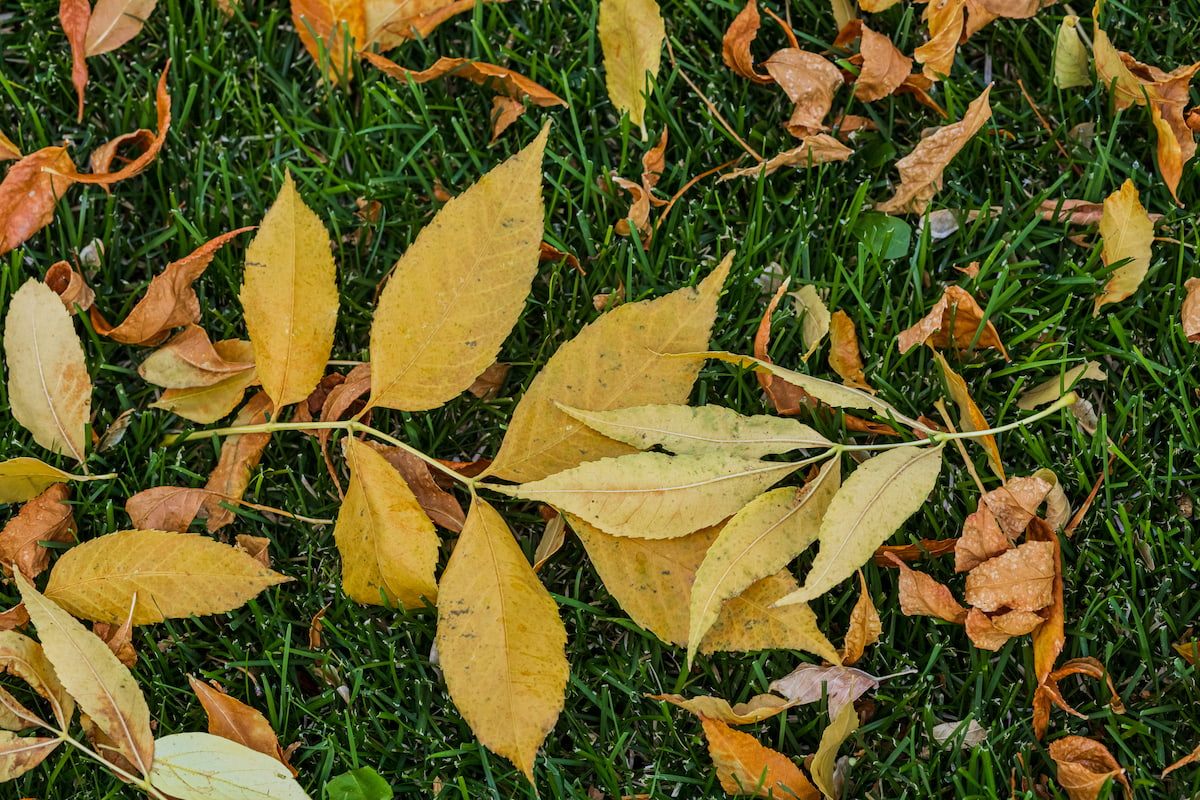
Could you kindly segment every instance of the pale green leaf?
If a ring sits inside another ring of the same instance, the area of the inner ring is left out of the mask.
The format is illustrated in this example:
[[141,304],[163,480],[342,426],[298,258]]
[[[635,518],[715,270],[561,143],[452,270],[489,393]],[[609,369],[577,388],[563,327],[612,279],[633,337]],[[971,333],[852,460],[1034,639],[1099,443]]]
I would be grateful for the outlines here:
[[181,800],[310,800],[308,795],[292,776],[286,766],[276,759],[228,739],[206,733],[192,732],[166,736],[155,741],[155,757],[149,777],[150,783],[161,792]]

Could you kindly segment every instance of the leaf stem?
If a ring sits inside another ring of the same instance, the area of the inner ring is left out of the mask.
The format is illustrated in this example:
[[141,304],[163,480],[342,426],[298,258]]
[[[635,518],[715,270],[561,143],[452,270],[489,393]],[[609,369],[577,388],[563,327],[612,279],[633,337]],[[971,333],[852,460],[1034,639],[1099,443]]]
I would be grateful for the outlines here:
[[151,784],[148,776],[141,776],[130,772],[104,758],[82,742],[69,735],[66,731],[58,730],[52,727],[48,726],[51,732],[64,742],[73,746],[89,757],[98,762],[118,776],[144,791],[156,800],[171,800],[168,796]]
[[379,430],[355,420],[346,421],[347,430],[354,432],[361,432],[400,448],[451,478],[467,486],[473,494],[478,483],[475,479],[463,475],[416,448]]

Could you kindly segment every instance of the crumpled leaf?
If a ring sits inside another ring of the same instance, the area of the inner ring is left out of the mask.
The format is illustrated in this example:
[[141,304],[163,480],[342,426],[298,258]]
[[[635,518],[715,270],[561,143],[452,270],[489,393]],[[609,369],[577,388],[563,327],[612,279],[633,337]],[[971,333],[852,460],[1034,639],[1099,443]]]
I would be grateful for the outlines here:
[[889,37],[872,30],[862,23],[860,51],[863,61],[861,71],[854,85],[855,97],[867,103],[889,96],[899,88],[910,75],[913,61],[896,48]]
[[76,314],[78,309],[89,310],[94,303],[95,294],[93,290],[89,287],[81,274],[65,261],[58,261],[48,269],[44,278],[44,282],[57,293],[70,314]]
[[853,607],[841,654],[843,664],[847,666],[855,664],[862,656],[866,647],[876,643],[882,634],[881,620],[870,594],[864,575],[860,568],[858,575],[860,586],[860,596]]
[[614,229],[619,235],[627,236],[631,235],[630,221],[648,240],[653,231],[650,221],[650,206],[661,206],[669,202],[653,195],[653,191],[665,169],[665,150],[668,140],[668,131],[665,127],[656,145],[642,155],[642,174],[639,184],[614,175],[613,180],[618,186],[630,194],[632,198],[629,211],[624,218],[614,223]]
[[939,0],[935,2],[929,2],[923,14],[923,20],[929,28],[929,40],[914,50],[914,59],[923,66],[922,74],[929,79],[936,81],[949,76],[966,21],[964,0]]
[[985,742],[988,736],[988,729],[984,728],[975,720],[964,721],[953,721],[941,723],[933,727],[930,732],[931,738],[935,743],[944,748],[955,742],[961,749],[970,750]]
[[1185,284],[1186,295],[1181,311],[1183,331],[1189,342],[1200,342],[1200,278],[1188,278]]
[[166,388],[182,389],[210,386],[232,377],[255,369],[252,346],[243,340],[228,340],[215,344],[210,341],[207,332],[199,326],[189,323],[186,328],[155,351],[139,365],[138,372],[147,382]]
[[86,39],[92,10],[88,0],[60,0],[59,9],[59,19],[70,46],[72,61],[72,83],[76,92],[78,104],[77,121],[83,122],[86,84],[88,80],[88,70],[86,62]]
[[853,320],[842,310],[836,310],[831,316],[829,365],[841,378],[844,385],[867,391],[873,394],[877,391],[867,383],[863,370],[864,366],[860,354],[857,334]]
[[911,569],[902,559],[891,553],[886,553],[889,560],[899,569],[898,594],[901,610],[906,616],[933,616],[957,624],[962,624],[967,616],[968,610],[960,605],[946,586],[938,582],[928,575]]
[[828,134],[820,133],[807,136],[800,145],[749,167],[734,169],[718,178],[718,183],[738,177],[762,177],[770,175],[784,167],[808,168],[820,164],[847,160],[854,153],[851,149]]
[[649,699],[665,701],[691,712],[701,717],[719,721],[728,725],[742,725],[762,721],[783,712],[798,703],[773,694],[758,694],[746,702],[732,705],[723,698],[711,696],[697,696],[689,698],[676,694],[663,694],[661,695],[648,695]]
[[641,128],[643,141],[648,138],[644,117],[646,104],[645,94],[648,83],[652,87],[659,73],[662,46],[665,36],[665,26],[657,3],[652,0],[601,0],[597,28],[602,48],[608,95],[615,108],[620,112],[629,112],[631,124]]
[[233,741],[276,759],[290,770],[295,777],[298,773],[289,763],[268,720],[262,713],[234,698],[222,690],[215,689],[189,675],[188,679],[190,686],[204,708],[208,718],[208,733]]
[[311,800],[283,764],[272,757],[256,751],[238,742],[208,733],[193,732],[169,735],[155,741],[155,759],[148,779],[156,789],[180,800]]
[[1024,392],[1018,398],[1017,405],[1019,409],[1029,411],[1057,400],[1068,391],[1072,390],[1080,380],[1106,381],[1108,375],[1097,361],[1089,361],[1072,368],[1059,376],[1051,378]]
[[[212,492],[201,504],[202,513],[207,517],[206,529],[211,533],[233,521],[234,513],[220,504],[227,498],[240,500],[249,484],[251,475],[271,437],[271,433],[249,433],[226,436],[223,440],[217,465],[213,470],[204,488]],[[267,414],[274,410],[266,394],[260,392],[250,399],[234,419],[234,427],[267,422]]]
[[40,542],[71,542],[75,540],[76,526],[71,507],[64,502],[71,492],[66,484],[59,483],[53,485],[23,506],[15,517],[9,520],[0,533],[0,563],[6,573],[13,564],[31,581],[48,567],[50,551]]
[[754,68],[754,59],[749,49],[756,37],[760,24],[760,19],[755,0],[748,0],[744,8],[736,16],[724,35],[722,43],[722,55],[724,63],[736,74],[760,84],[769,84],[775,82],[771,76],[756,72]]
[[806,350],[801,357],[805,363],[830,331],[832,316],[814,285],[802,285],[794,292],[789,293],[797,315],[801,317],[801,339]]
[[946,288],[943,295],[924,318],[898,335],[896,343],[903,354],[921,342],[927,342],[937,349],[951,348],[961,350],[972,348],[996,348],[1006,360],[1011,360],[991,320],[984,321],[984,312],[972,295],[960,287],[952,285]]
[[1111,778],[1121,783],[1128,795],[1132,796],[1132,789],[1125,774],[1125,769],[1120,766],[1107,748],[1099,742],[1082,736],[1068,736],[1049,744],[1049,754],[1058,767],[1058,781],[1067,792],[1069,800],[1095,800],[1106,782]]
[[803,800],[817,800],[820,794],[795,764],[783,754],[766,747],[751,735],[730,729],[724,722],[702,716],[701,720],[709,751],[722,787],[728,794],[764,797],[794,797]]
[[786,126],[793,136],[804,138],[829,129],[824,120],[832,106],[835,92],[843,84],[841,73],[835,65],[822,56],[802,49],[793,47],[777,51],[763,65],[795,105],[792,115]]
[[981,501],[994,516],[999,526],[1010,539],[1015,540],[1030,524],[1036,515],[1037,510],[1052,489],[1052,483],[1036,475],[1032,476],[1011,478],[1002,486],[988,492],[982,496]]
[[1044,620],[1038,613],[1022,610],[1014,610],[990,616],[977,608],[971,608],[964,623],[965,631],[974,646],[980,648],[994,651],[999,649],[1011,638],[1027,634],[1035,630],[1043,624]]
[[970,605],[986,612],[995,611],[1002,607],[1024,611],[1037,611],[1050,605],[1053,599],[1053,583],[1055,571],[1054,547],[1048,542],[1027,541],[971,569],[967,576],[965,598]]
[[980,503],[978,510],[969,515],[964,522],[962,534],[955,545],[955,572],[963,572],[969,570],[1011,549],[1015,546],[1012,540],[1001,528],[994,515],[985,503]]
[[[86,174],[79,173],[70,162],[64,165],[66,169],[64,175],[77,183],[108,185],[136,176],[142,172],[154,161],[165,142],[171,121],[171,99],[167,91],[167,78],[170,65],[169,60],[157,84],[156,97],[157,133],[141,130],[124,136],[110,146],[112,154],[121,143],[134,143],[142,149],[140,153],[117,171]],[[103,155],[98,164],[107,167]],[[144,0],[118,0],[122,2],[143,2]],[[96,19],[96,13],[94,9],[92,18],[93,24]],[[106,159],[111,162],[111,154]],[[154,0],[145,0],[153,4]]]
[[129,41],[140,32],[146,19],[155,8],[157,0],[97,0],[88,22],[85,49],[86,55],[90,57],[112,51]]
[[1089,67],[1091,58],[1077,28],[1078,16],[1070,14],[1064,16],[1057,33],[1053,62],[1053,74],[1055,87],[1063,89],[1092,85],[1092,80]]
[[827,699],[830,722],[836,722],[844,707],[852,707],[855,700],[880,685],[878,679],[856,668],[839,666],[824,667],[810,664],[802,664],[786,676],[772,681],[768,689],[798,704],[806,704],[820,701],[823,697]]
[[1160,779],[1165,778],[1166,775],[1184,766],[1200,761],[1200,746],[1197,746],[1192,752],[1173,763],[1164,769],[1160,775]]
[[1093,317],[1097,316],[1102,306],[1126,299],[1135,293],[1149,270],[1151,257],[1151,244],[1154,237],[1153,224],[1139,200],[1138,193],[1131,180],[1127,179],[1119,190],[1108,196],[1104,202],[1104,211],[1100,221],[1100,233],[1103,240],[1102,261],[1109,266],[1125,261],[1114,270],[1101,296],[1096,299]]
[[68,175],[74,171],[74,165],[64,147],[53,146],[40,149],[22,158],[10,167],[0,187],[0,255],[15,249],[52,221],[57,203],[74,181]]

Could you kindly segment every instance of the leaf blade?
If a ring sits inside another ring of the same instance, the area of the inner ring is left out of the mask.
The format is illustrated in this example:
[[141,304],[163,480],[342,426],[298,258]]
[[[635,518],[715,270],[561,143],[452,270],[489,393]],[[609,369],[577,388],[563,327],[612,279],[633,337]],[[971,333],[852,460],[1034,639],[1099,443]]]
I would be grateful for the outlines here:
[[255,751],[237,742],[207,733],[192,732],[169,735],[156,740],[156,757],[149,777],[151,784],[162,792],[183,800],[311,800],[283,764],[271,757]]

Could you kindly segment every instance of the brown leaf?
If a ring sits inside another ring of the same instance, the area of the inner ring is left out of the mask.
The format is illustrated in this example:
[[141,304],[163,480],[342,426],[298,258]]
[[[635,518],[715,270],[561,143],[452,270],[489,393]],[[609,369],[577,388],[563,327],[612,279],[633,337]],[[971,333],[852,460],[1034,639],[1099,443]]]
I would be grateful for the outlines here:
[[127,500],[125,508],[135,527],[144,530],[160,530],[186,532],[205,500],[211,497],[212,493],[205,489],[163,486],[144,490],[132,496]]
[[496,362],[481,373],[466,391],[475,397],[484,400],[489,400],[497,398],[512,365]]
[[1024,543],[973,568],[967,575],[965,598],[970,605],[987,612],[995,611],[1003,607],[1014,610],[1035,611],[1045,608],[1052,603],[1055,572],[1055,548],[1051,543],[1034,541]]
[[821,55],[797,48],[788,48],[776,52],[765,63],[765,67],[795,105],[792,116],[786,126],[793,136],[803,138],[829,129],[824,120],[832,106],[835,92],[843,83],[842,76],[837,67]]
[[138,302],[123,322],[114,327],[105,320],[94,306],[91,310],[91,321],[97,333],[127,344],[154,345],[166,339],[170,329],[200,321],[199,299],[191,285],[205,270],[217,251],[234,237],[253,228],[244,227],[214,238],[183,258],[167,265],[163,272],[152,279],[144,297]]
[[896,187],[894,197],[876,205],[875,209],[890,214],[909,213],[924,213],[930,201],[943,185],[943,172],[949,163],[991,117],[991,109],[988,100],[991,84],[968,107],[962,120],[937,129],[918,144],[913,151],[897,162],[901,183]]
[[613,181],[633,197],[630,208],[625,218],[615,223],[614,230],[623,237],[631,234],[630,222],[632,220],[636,228],[647,237],[653,233],[649,218],[651,205],[660,206],[667,202],[654,196],[652,192],[665,170],[665,149],[669,138],[665,126],[657,144],[645,153],[642,158],[642,172],[640,184],[614,176]]
[[764,746],[748,734],[733,730],[718,720],[701,717],[707,744],[722,787],[728,794],[764,797],[795,797],[801,800],[819,800],[820,794],[792,761],[782,754]]
[[1121,783],[1128,795],[1132,796],[1132,789],[1123,769],[1104,745],[1094,740],[1079,736],[1068,736],[1049,744],[1049,754],[1058,767],[1058,781],[1067,792],[1069,800],[1095,800],[1110,777]]
[[132,631],[133,609],[131,605],[130,613],[122,623],[93,622],[93,631],[109,648],[122,664],[131,668],[135,665],[138,659],[137,654],[132,642]]
[[85,311],[92,307],[95,296],[94,292],[87,284],[81,274],[77,271],[66,261],[60,261],[49,267],[43,281],[60,296],[69,313],[75,314],[77,310],[76,306]]
[[866,647],[878,641],[882,633],[881,620],[870,595],[863,573],[860,568],[858,575],[860,586],[860,596],[852,610],[849,625],[841,652],[843,664],[847,666],[855,664],[862,656]]
[[63,174],[70,179],[80,183],[108,185],[127,179],[141,173],[155,160],[165,141],[171,120],[171,99],[167,91],[167,77],[170,64],[169,60],[158,82],[156,92],[157,134],[141,130],[125,135],[102,147],[98,162],[100,166],[106,168],[117,148],[126,144],[132,144],[140,148],[142,152],[118,171],[87,174],[79,174],[72,163]]
[[698,696],[689,698],[676,694],[648,695],[650,699],[665,701],[691,712],[702,718],[719,721],[728,725],[744,725],[767,719],[787,710],[798,703],[776,695],[768,694],[756,695],[746,702],[732,705],[723,698],[712,696]]
[[1181,311],[1183,330],[1189,342],[1200,342],[1200,278],[1192,277],[1185,282],[1184,287],[1187,293]]
[[847,160],[854,151],[831,136],[822,133],[809,136],[798,147],[790,149],[750,167],[734,169],[718,178],[718,183],[738,177],[756,177],[770,175],[786,166],[806,168],[819,164]]
[[936,617],[957,624],[963,624],[968,612],[955,599],[949,589],[926,574],[912,570],[899,558],[889,553],[890,560],[899,570],[898,593],[902,612],[907,616],[923,615]]
[[83,122],[83,117],[86,85],[88,80],[88,71],[86,60],[85,44],[91,13],[91,7],[88,0],[60,0],[59,11],[59,18],[70,47],[72,59],[72,82],[78,98],[77,122]]
[[978,609],[972,608],[966,617],[965,628],[968,637],[976,647],[994,651],[999,649],[1011,638],[1031,632],[1044,622],[1041,616],[1032,612],[1024,611],[1012,611],[996,616],[990,617]]
[[427,464],[402,448],[383,445],[373,442],[366,442],[369,446],[381,455],[397,470],[416,498],[419,505],[436,525],[460,533],[466,518],[461,505],[455,497],[441,488],[434,479]]
[[407,69],[387,59],[370,52],[363,52],[363,56],[374,65],[389,75],[401,81],[409,80],[421,84],[449,75],[465,78],[480,85],[491,83],[497,92],[515,100],[528,100],[538,106],[568,106],[564,100],[528,78],[510,69],[487,63],[463,58],[440,57],[433,66],[421,71]]
[[1069,660],[1050,674],[1048,682],[1057,682],[1070,675],[1086,675],[1096,679],[1105,681],[1110,694],[1108,704],[1115,713],[1121,714],[1125,713],[1125,708],[1112,680],[1111,675],[1100,661],[1092,657],[1082,657]]
[[960,38],[964,32],[965,18],[965,0],[937,0],[927,5],[923,18],[929,29],[929,41],[914,50],[914,59],[923,65],[923,76],[935,81],[950,75]]
[[954,538],[936,540],[930,539],[921,539],[916,544],[885,546],[878,547],[873,557],[873,563],[878,566],[891,566],[890,555],[894,556],[905,562],[915,561],[926,557],[934,558],[954,552],[958,539]]
[[6,631],[24,627],[29,624],[30,620],[29,616],[24,607],[23,602],[18,604],[6,610],[0,611],[0,631]]
[[261,537],[244,534],[237,534],[235,541],[235,547],[253,558],[266,569],[271,569],[271,561],[269,550],[271,540],[266,537]]
[[491,126],[492,134],[489,144],[495,142],[501,134],[511,126],[525,111],[525,106],[521,101],[502,95],[497,95],[492,98]]
[[228,695],[222,687],[214,683],[215,689],[189,675],[188,682],[203,706],[208,717],[208,733],[222,737],[274,758],[286,766],[295,777],[299,772],[290,765],[267,718],[261,712]]
[[1200,760],[1200,746],[1197,746],[1192,752],[1165,768],[1160,775],[1160,779],[1164,778],[1167,774],[1180,768]]
[[147,382],[166,388],[185,389],[213,385],[236,375],[254,370],[253,350],[249,342],[238,340],[227,340],[215,346],[204,329],[197,325],[189,323],[186,328],[158,349],[139,365],[138,372]]
[[1011,539],[1015,539],[1025,530],[1036,515],[1036,511],[1051,491],[1052,486],[1048,481],[1036,476],[1011,478],[1005,485],[983,495],[981,500],[991,512],[1002,531]]
[[14,562],[24,575],[32,580],[48,567],[50,551],[40,542],[75,542],[76,526],[71,507],[65,503],[70,491],[68,485],[59,483],[53,485],[22,507],[17,515],[8,522],[0,533],[0,561],[6,573]]
[[[1061,552],[1057,534],[1049,525],[1038,518],[1034,518],[1026,530],[1027,542],[1048,542],[1053,548],[1053,569],[1052,600],[1048,608],[1041,612],[1046,621],[1034,631],[1033,640],[1035,674],[1040,685],[1045,683],[1065,643],[1065,617]],[[1042,732],[1038,732],[1036,736],[1041,737]]]
[[990,320],[984,321],[984,311],[967,291],[957,286],[948,286],[943,295],[924,318],[898,335],[897,344],[903,354],[921,342],[929,342],[937,349],[951,348],[961,350],[972,348],[997,348],[1006,360],[1010,359],[996,329]]
[[873,394],[877,391],[867,383],[863,370],[863,363],[861,359],[857,335],[854,323],[844,311],[839,310],[832,313],[830,328],[830,344],[829,365],[841,378],[844,385],[865,390]]
[[724,63],[738,75],[760,84],[769,84],[775,82],[771,76],[758,73],[754,69],[754,60],[749,48],[756,37],[760,24],[760,19],[755,0],[748,0],[747,4],[736,16],[724,35],[722,45],[722,55]]
[[540,243],[539,260],[543,262],[565,263],[569,266],[581,274],[586,274],[580,264],[579,260],[575,255],[560,250],[544,240]]
[[844,705],[852,703],[861,696],[879,685],[879,680],[856,668],[837,666],[822,667],[810,664],[803,664],[783,678],[772,681],[768,689],[800,704],[813,703],[827,697],[830,720],[835,720]]
[[889,96],[898,89],[910,75],[913,61],[898,50],[887,35],[870,30],[864,23],[861,27],[862,40],[860,46],[863,64],[854,89],[856,98],[865,102],[871,102]]
[[141,31],[145,20],[155,8],[157,0],[97,0],[88,25],[85,46],[85,54],[89,57],[112,51],[129,41]]
[[977,511],[968,516],[964,522],[963,531],[954,549],[955,555],[955,572],[963,572],[969,570],[1013,548],[1013,542],[1002,530],[991,511],[986,504],[981,503]]
[[68,175],[75,168],[64,147],[46,147],[20,159],[16,164],[12,165],[0,186],[0,256],[19,246],[52,221],[57,201],[74,182]]
[[[249,485],[251,475],[271,437],[271,433],[252,433],[230,436],[224,439],[217,465],[212,472],[205,488],[233,499],[240,499]],[[258,392],[243,408],[234,420],[234,426],[266,423],[268,413],[274,411],[271,402],[264,392]],[[224,498],[210,495],[201,503],[201,510],[207,517],[207,530],[211,533],[233,521],[235,513],[219,504]]]

